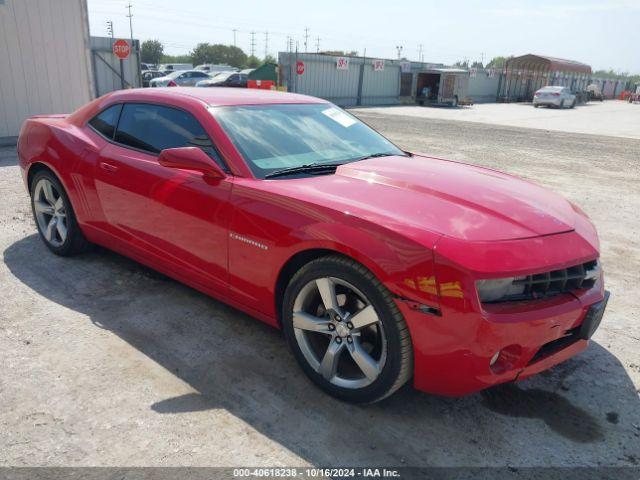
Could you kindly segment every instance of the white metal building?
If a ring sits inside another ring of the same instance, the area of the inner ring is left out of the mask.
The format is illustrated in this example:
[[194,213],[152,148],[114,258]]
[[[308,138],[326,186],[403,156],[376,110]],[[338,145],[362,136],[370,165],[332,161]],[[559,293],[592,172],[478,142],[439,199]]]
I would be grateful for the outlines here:
[[66,113],[71,112],[94,97],[89,36],[89,27],[86,0],[0,0],[0,114],[0,139],[17,136],[22,123],[27,117],[35,114]]

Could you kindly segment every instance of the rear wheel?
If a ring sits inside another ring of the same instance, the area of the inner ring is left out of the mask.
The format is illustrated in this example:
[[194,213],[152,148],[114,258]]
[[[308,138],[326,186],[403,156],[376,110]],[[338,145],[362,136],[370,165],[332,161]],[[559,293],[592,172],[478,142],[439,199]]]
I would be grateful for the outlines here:
[[338,256],[330,256],[314,260],[298,271],[289,284],[285,293],[283,305],[283,328],[289,344],[299,364],[310,379],[326,392],[340,399],[356,403],[369,403],[381,400],[401,387],[411,377],[413,356],[409,333],[405,322],[390,293],[371,272],[353,260]]
[[46,245],[53,253],[63,256],[70,256],[84,251],[88,244],[79,227],[69,199],[60,182],[52,172],[45,170],[36,173],[31,184],[31,202],[32,210],[40,236]]

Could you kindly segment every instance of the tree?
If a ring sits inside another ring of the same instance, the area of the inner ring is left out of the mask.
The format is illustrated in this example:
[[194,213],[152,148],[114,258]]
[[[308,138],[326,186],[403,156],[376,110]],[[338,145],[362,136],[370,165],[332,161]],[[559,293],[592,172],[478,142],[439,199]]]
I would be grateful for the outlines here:
[[193,63],[193,61],[190,55],[165,55],[167,54],[163,55],[160,61],[162,63],[170,64],[171,63]]
[[246,68],[255,68],[259,67],[262,63],[256,56],[249,56],[247,59],[245,64]]
[[143,42],[142,41],[140,55],[141,53],[141,61],[144,63],[159,64],[163,56],[164,50],[163,44],[158,40],[147,40]]
[[247,61],[247,56],[240,48],[236,47],[219,44],[200,43],[189,53],[195,65],[207,63],[216,64],[226,64],[238,68],[244,65]]
[[501,69],[505,66],[506,62],[512,58],[514,57],[512,56],[498,56],[494,58],[487,64],[486,68]]
[[262,63],[264,64],[269,63],[277,64],[277,61],[275,57],[269,54],[264,58]]
[[462,61],[458,61],[453,64],[453,66],[461,68],[468,68],[469,65],[468,60],[464,60]]
[[483,62],[478,61],[474,61],[471,65],[472,69],[473,68],[483,69],[484,67],[482,63]]

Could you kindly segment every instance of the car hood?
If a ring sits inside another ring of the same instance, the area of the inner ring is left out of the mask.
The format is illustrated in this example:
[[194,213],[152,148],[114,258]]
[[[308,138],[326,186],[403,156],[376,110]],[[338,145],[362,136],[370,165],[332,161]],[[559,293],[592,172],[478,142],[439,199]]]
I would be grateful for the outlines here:
[[398,156],[377,158],[341,165],[334,174],[295,180],[276,180],[284,189],[289,190],[286,194],[344,211],[381,224],[404,225],[468,241],[490,241],[527,238],[570,231],[574,229],[577,214],[570,203],[561,196],[530,182],[490,169],[429,157],[415,155],[411,157]]

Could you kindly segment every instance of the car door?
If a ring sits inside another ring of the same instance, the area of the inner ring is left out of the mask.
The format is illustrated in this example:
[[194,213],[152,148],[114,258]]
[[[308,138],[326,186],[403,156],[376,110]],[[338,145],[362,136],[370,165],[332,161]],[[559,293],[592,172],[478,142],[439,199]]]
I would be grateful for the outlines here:
[[108,232],[151,262],[159,262],[200,285],[219,291],[227,287],[227,228],[232,177],[220,180],[210,180],[200,173],[164,167],[158,163],[158,155],[162,149],[198,145],[226,170],[207,132],[192,114],[183,110],[167,106],[141,103],[128,103],[123,106],[113,140],[100,151],[94,174],[96,192]]
[[199,81],[204,80],[210,78],[205,72],[190,72],[191,76],[190,80],[188,83],[189,86],[195,86]]

